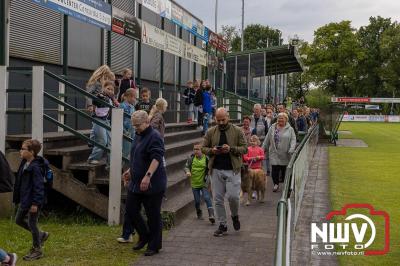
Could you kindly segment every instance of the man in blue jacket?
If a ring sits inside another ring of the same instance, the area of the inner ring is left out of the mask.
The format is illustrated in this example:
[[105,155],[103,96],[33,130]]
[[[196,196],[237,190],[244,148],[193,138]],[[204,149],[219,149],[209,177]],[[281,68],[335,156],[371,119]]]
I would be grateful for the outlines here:
[[[126,209],[128,222],[132,222],[139,235],[139,241],[132,249],[139,250],[148,244],[145,256],[151,256],[159,252],[162,246],[162,232],[161,205],[163,196],[166,189],[167,179],[163,158],[165,153],[164,142],[159,133],[150,126],[147,112],[140,110],[133,113],[132,118],[132,123],[136,133],[136,137],[132,145],[130,160],[130,168],[122,175],[125,183],[129,182]],[[140,211],[142,205],[144,206],[148,222],[148,229],[146,226]]]

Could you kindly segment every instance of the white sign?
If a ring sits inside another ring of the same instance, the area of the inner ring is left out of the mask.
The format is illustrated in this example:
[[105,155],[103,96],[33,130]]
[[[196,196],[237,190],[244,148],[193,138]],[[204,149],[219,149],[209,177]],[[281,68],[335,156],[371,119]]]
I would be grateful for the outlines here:
[[168,33],[166,33],[165,51],[172,54],[180,57],[184,57],[185,46],[183,40],[172,35]]
[[388,122],[394,122],[399,123],[400,121],[400,116],[396,116],[393,115],[389,116],[388,117]]
[[342,121],[347,122],[353,121],[356,122],[400,122],[400,116],[394,115],[393,116],[389,115],[344,115]]
[[164,17],[170,20],[171,20],[171,13],[172,5],[170,0],[160,0],[159,5],[159,9],[160,7],[159,13],[161,17]]
[[370,102],[373,103],[400,103],[400,98],[370,98]]
[[197,63],[201,65],[206,66],[207,62],[207,52],[199,48],[189,44],[186,44],[185,57],[187,59],[193,62]]
[[147,23],[144,21],[142,21],[142,43],[146,44],[153,47],[161,50],[165,50],[166,44],[166,32],[152,25]]

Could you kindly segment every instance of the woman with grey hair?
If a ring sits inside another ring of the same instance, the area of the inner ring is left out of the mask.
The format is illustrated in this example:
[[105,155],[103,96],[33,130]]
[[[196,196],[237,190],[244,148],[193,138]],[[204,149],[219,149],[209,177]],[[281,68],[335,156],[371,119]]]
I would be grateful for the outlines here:
[[[159,252],[162,246],[162,232],[161,205],[163,196],[166,189],[167,179],[165,168],[163,163],[163,159],[165,151],[164,142],[161,136],[150,125],[147,112],[140,110],[133,113],[132,118],[132,124],[135,129],[136,137],[132,145],[130,160],[130,168],[123,175],[124,184],[128,187],[128,192],[126,206],[126,213],[125,218],[128,225],[132,223],[139,235],[139,242],[132,248],[135,250],[141,250],[147,243],[147,250],[144,256],[151,256]],[[147,227],[141,213],[141,206],[144,207],[147,218]]]
[[279,113],[277,117],[277,122],[272,125],[263,143],[262,147],[266,153],[272,167],[271,174],[273,181],[274,185],[273,192],[277,191],[279,187],[279,183],[280,179],[283,182],[285,174],[286,168],[293,153],[296,147],[296,137],[295,133],[293,129],[288,122],[288,117],[286,113]]

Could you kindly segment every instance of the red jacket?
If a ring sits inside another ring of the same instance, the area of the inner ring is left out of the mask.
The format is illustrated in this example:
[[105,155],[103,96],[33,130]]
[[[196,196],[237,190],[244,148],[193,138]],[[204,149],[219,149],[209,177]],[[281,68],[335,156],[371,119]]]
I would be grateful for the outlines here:
[[[249,146],[248,149],[248,153],[243,155],[243,161],[248,164],[249,164],[249,168],[254,169],[261,169],[262,167],[262,163],[261,165],[262,159],[263,161],[265,157],[264,152],[262,148],[258,146],[252,147],[253,146]],[[259,158],[257,159],[256,157],[258,156]]]

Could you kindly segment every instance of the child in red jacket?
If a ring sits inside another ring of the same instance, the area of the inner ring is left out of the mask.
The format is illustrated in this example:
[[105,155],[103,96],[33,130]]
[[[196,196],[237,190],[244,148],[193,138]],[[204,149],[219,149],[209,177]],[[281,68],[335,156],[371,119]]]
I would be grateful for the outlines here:
[[257,135],[252,135],[250,138],[250,145],[248,148],[248,153],[243,155],[243,162],[248,164],[250,169],[262,169],[262,162],[265,158],[264,151],[259,145],[260,145],[260,141]]

